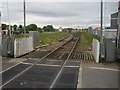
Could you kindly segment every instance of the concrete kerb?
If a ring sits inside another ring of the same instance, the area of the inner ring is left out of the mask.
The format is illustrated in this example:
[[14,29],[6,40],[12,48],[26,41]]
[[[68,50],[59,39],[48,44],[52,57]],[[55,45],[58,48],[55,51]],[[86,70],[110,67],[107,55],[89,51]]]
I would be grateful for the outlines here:
[[82,63],[79,68],[78,80],[77,89],[78,90],[80,89],[78,88],[82,88]]

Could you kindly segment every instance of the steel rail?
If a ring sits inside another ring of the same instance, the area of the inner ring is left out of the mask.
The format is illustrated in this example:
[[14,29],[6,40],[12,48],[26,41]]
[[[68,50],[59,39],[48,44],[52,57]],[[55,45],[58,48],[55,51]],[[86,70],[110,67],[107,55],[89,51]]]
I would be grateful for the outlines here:
[[66,64],[73,52],[76,47],[79,40],[79,38],[77,38],[77,40],[74,45],[67,58],[61,67],[58,73],[50,86],[49,89],[50,90],[53,88],[54,88],[54,86],[57,80],[61,74]]

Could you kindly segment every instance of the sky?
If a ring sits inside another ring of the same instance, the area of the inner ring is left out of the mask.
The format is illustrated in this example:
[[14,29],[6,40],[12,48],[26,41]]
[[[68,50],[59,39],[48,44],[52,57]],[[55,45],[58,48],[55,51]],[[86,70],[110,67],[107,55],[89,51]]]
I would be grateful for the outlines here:
[[[38,0],[26,0],[26,8],[27,24],[36,24],[40,27],[42,27],[46,25],[52,25],[56,28],[62,27],[64,28],[69,27],[74,28],[78,28],[79,25],[79,28],[86,28],[90,26],[95,27],[99,27],[100,25],[100,2],[98,1],[99,2],[94,1],[94,0],[90,2],[91,1],[79,0],[67,0],[63,2],[64,1],[54,0],[50,0],[45,2]],[[17,0],[19,1],[12,0],[8,1],[8,10],[7,7],[7,0],[0,0],[0,9],[2,12],[2,23],[4,23],[8,24],[9,20],[11,25],[18,24],[16,25],[22,24],[23,26],[23,4],[22,0]],[[104,26],[110,26],[110,14],[117,12],[118,5],[118,1],[116,0],[115,2],[110,1],[108,2],[104,2]]]

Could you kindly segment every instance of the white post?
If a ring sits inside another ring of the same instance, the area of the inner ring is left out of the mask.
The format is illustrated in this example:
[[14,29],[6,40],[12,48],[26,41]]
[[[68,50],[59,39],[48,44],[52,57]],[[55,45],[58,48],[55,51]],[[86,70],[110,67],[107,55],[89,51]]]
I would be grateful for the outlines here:
[[17,52],[16,54],[17,49],[16,45],[17,47],[16,38],[14,41],[14,56],[16,59]]

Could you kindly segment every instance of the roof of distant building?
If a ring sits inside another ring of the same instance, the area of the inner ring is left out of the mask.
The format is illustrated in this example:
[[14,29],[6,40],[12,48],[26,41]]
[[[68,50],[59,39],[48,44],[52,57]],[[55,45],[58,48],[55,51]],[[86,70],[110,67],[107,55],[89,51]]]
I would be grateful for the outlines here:
[[61,27],[59,27],[59,29],[64,29]]

